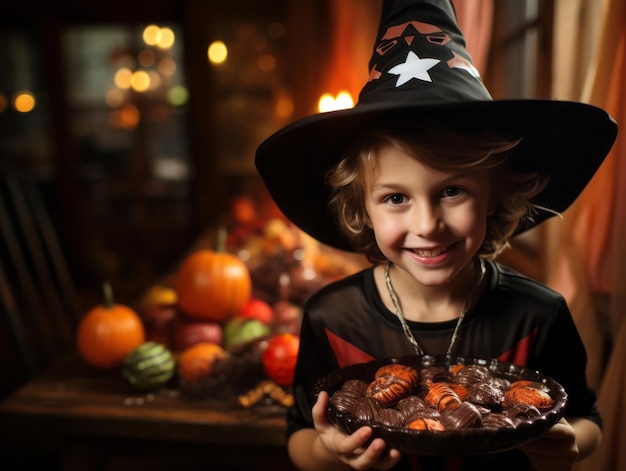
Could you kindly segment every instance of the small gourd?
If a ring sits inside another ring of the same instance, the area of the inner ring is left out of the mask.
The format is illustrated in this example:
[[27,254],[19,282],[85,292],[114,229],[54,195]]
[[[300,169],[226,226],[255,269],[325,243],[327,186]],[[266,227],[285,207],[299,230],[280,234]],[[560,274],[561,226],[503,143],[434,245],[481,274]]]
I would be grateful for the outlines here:
[[145,341],[145,330],[140,317],[134,310],[127,306],[114,303],[112,290],[109,282],[103,285],[104,303],[94,307],[85,314],[79,325],[77,333],[77,347],[80,354],[86,363],[95,368],[109,370],[120,368],[127,354]]
[[174,357],[171,351],[162,344],[153,341],[149,341],[142,344],[127,355],[124,360],[122,368],[122,375],[134,386],[140,389],[146,390],[155,389],[164,385],[172,378],[175,372],[176,364]]

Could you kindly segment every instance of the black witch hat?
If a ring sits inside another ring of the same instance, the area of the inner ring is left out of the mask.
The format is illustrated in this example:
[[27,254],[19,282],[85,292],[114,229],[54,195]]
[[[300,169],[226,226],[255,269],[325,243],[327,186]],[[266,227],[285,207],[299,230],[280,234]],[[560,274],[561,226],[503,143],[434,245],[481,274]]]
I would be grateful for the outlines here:
[[379,31],[370,63],[370,75],[354,108],[308,116],[278,131],[260,145],[256,154],[257,169],[278,207],[297,226],[321,242],[345,250],[351,250],[327,207],[330,191],[324,176],[342,157],[347,146],[357,135],[391,121],[426,120],[460,131],[481,133],[491,131],[513,139],[522,138],[521,143],[510,152],[511,167],[522,172],[536,172],[549,177],[548,184],[533,202],[540,208],[533,221],[517,231],[522,232],[569,207],[591,179],[613,145],[617,132],[617,123],[603,110],[584,103],[550,100],[493,100],[480,78],[465,47],[465,40],[456,22],[454,9],[450,0],[384,0]]

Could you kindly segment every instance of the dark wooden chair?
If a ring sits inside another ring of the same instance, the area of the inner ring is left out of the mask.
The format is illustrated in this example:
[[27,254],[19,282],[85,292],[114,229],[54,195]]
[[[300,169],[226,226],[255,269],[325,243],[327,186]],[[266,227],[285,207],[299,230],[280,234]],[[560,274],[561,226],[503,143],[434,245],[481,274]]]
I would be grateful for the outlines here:
[[5,361],[0,362],[0,374],[3,379],[0,383],[0,399],[47,367],[53,359],[71,350],[74,344],[74,332],[80,316],[77,294],[54,227],[38,186],[30,176],[18,170],[3,168],[0,172],[0,321],[2,328],[0,350]]

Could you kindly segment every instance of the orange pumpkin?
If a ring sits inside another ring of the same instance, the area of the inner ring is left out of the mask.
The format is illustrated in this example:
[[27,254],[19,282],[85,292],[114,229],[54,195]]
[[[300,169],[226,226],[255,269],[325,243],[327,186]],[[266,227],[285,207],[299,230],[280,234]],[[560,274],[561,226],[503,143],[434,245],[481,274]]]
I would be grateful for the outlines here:
[[196,319],[221,323],[228,320],[238,314],[251,296],[252,284],[249,270],[243,261],[234,255],[223,251],[223,247],[225,243],[225,234],[220,231],[217,250],[211,250],[207,249],[195,251],[184,260],[177,272],[175,279],[175,287],[180,310],[189,317]]
[[138,314],[128,306],[114,303],[110,284],[104,283],[104,303],[95,307],[88,311],[81,321],[77,333],[77,346],[80,354],[86,363],[93,367],[105,370],[110,370],[121,367],[124,359],[128,353],[144,343],[146,335],[143,324]]
[[179,378],[184,382],[192,384],[210,376],[214,361],[219,358],[225,358],[228,354],[220,345],[209,342],[200,342],[186,349],[179,354],[177,360],[177,367]]

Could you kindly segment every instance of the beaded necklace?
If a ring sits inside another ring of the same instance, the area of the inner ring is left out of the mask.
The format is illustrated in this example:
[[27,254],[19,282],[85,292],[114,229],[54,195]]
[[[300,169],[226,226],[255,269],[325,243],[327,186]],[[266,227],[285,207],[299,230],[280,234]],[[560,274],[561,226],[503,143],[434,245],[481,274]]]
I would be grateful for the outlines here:
[[[424,355],[424,351],[415,338],[408,325],[404,315],[400,307],[397,296],[391,282],[390,275],[391,262],[388,262],[385,269],[385,281],[387,289],[395,309],[395,313],[401,323],[405,336],[413,346],[417,355],[420,356]],[[468,304],[475,294],[478,288],[482,283],[486,270],[484,261],[479,258],[479,275],[477,280],[469,294],[464,301],[447,351],[447,355],[451,355],[453,347],[457,339],[459,327],[462,323],[466,313]]]

